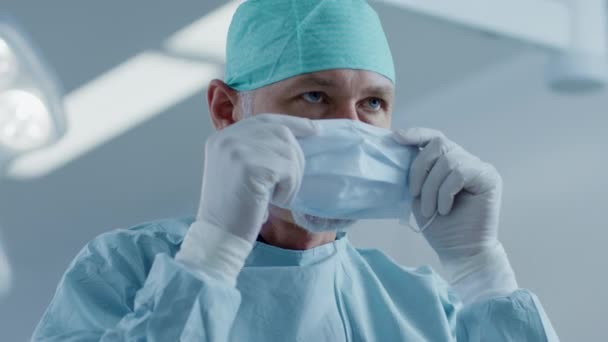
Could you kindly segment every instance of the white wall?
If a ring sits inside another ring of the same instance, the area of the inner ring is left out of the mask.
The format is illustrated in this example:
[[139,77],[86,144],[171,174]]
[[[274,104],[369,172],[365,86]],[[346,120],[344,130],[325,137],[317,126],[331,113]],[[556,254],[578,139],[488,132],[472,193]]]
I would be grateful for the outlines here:
[[[605,285],[608,280],[607,250],[608,232],[605,215],[608,209],[608,178],[605,173],[608,166],[608,134],[608,91],[580,97],[560,96],[550,93],[544,86],[542,72],[545,60],[542,54],[529,53],[514,60],[475,76],[459,85],[445,89],[427,98],[424,102],[403,108],[408,124],[440,128],[451,138],[482,158],[495,164],[504,178],[504,194],[500,238],[507,250],[521,286],[532,290],[539,296],[561,339],[565,341],[605,341],[608,337],[604,325],[608,300]],[[408,229],[389,222],[375,221],[359,225],[350,237],[357,245],[380,247],[397,260],[407,265],[432,264],[436,270],[441,270],[433,253],[422,238]]]

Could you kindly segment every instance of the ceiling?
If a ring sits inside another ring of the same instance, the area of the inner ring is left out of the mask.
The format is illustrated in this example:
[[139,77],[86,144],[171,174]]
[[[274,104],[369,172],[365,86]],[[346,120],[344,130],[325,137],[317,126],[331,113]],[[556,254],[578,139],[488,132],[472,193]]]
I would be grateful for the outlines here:
[[[31,37],[57,72],[67,94],[142,51],[159,48],[163,41],[181,28],[222,5],[223,1],[212,0],[200,1],[188,0],[180,1],[180,6],[165,2],[134,1],[78,2],[62,0],[43,2],[28,0],[4,0],[1,11],[12,16],[30,33]],[[422,95],[432,89],[457,81],[498,61],[509,58],[520,50],[521,46],[515,42],[510,43],[492,36],[481,34],[427,17],[413,14],[384,3],[373,3],[381,17],[392,47],[398,71],[398,78],[401,90],[406,96],[405,101]]]
[[[54,14],[58,7],[55,3],[48,10],[22,2],[15,2],[9,11],[31,32],[32,39],[41,45],[41,49],[57,71],[66,89],[66,103],[69,131],[60,143],[43,150],[31,153],[15,162],[9,174],[18,178],[27,178],[43,176],[105,144],[111,144],[112,139],[138,126],[142,122],[167,111],[167,108],[186,98],[197,90],[202,91],[208,80],[223,69],[223,59],[208,58],[218,54],[208,50],[223,48],[212,39],[199,39],[199,36],[225,34],[231,6],[214,6],[210,2],[191,4],[193,8],[174,10],[162,7],[138,6],[132,2],[120,7],[119,15],[112,15],[102,8],[70,7],[70,12],[56,13],[69,19],[54,23],[52,31],[37,17],[42,12]],[[431,92],[435,92],[511,57],[523,48],[518,42],[499,38],[408,11],[383,3],[374,3],[382,19],[391,44],[396,64],[398,85],[397,107],[419,100]],[[189,46],[194,39],[194,55],[191,50],[184,54],[173,46],[167,49],[167,41],[174,42],[181,34],[183,26],[192,31]],[[171,13],[170,20],[157,15],[150,18],[140,16],[141,8],[146,8],[146,13]],[[193,21],[209,23],[193,30]],[[85,24],[81,21],[92,13],[98,14]],[[209,24],[215,20],[226,21],[226,26]],[[192,12],[205,14],[194,18]],[[219,15],[219,7],[226,15]]]

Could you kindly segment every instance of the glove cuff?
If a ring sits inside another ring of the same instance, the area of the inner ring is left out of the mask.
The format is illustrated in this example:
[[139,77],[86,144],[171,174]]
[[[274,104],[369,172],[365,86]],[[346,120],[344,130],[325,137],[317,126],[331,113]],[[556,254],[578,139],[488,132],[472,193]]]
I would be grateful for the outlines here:
[[493,247],[469,257],[456,258],[442,261],[443,267],[447,274],[451,285],[461,298],[465,305],[481,300],[486,299],[509,295],[519,288],[515,276],[514,272],[510,264],[506,253],[501,243],[497,242]]
[[179,250],[174,259],[183,264],[195,273],[200,274],[227,282],[232,286],[236,286],[236,280],[239,273],[243,267],[246,259],[253,248],[253,244],[223,229],[204,221],[195,221],[191,225],[186,234]]

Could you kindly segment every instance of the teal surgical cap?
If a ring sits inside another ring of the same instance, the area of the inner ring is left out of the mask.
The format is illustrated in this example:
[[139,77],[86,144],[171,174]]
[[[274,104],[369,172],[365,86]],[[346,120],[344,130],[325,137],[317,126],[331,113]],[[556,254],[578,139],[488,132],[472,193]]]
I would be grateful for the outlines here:
[[356,69],[372,71],[387,77],[395,84],[395,70],[390,49],[378,15],[365,0],[248,0],[240,5],[233,18],[229,30],[227,44],[227,55],[225,81],[230,87],[239,91],[253,90],[300,74],[333,69]]

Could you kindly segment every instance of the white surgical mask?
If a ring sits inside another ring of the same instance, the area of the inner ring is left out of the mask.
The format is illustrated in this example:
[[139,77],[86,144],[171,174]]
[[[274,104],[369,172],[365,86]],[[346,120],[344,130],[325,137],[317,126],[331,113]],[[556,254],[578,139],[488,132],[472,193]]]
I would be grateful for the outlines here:
[[412,198],[408,189],[408,178],[410,166],[418,152],[417,148],[404,146],[393,140],[393,131],[356,121],[344,119],[317,120],[318,130],[317,135],[297,139],[305,155],[305,168],[300,190],[287,208],[292,211],[296,223],[306,229],[313,231],[322,231],[343,229],[360,219],[397,219],[406,224],[410,218]]
[[292,211],[292,216],[296,224],[300,227],[312,232],[340,231],[344,230],[352,225],[357,222],[357,220],[351,219],[342,219],[328,218],[311,215]]

